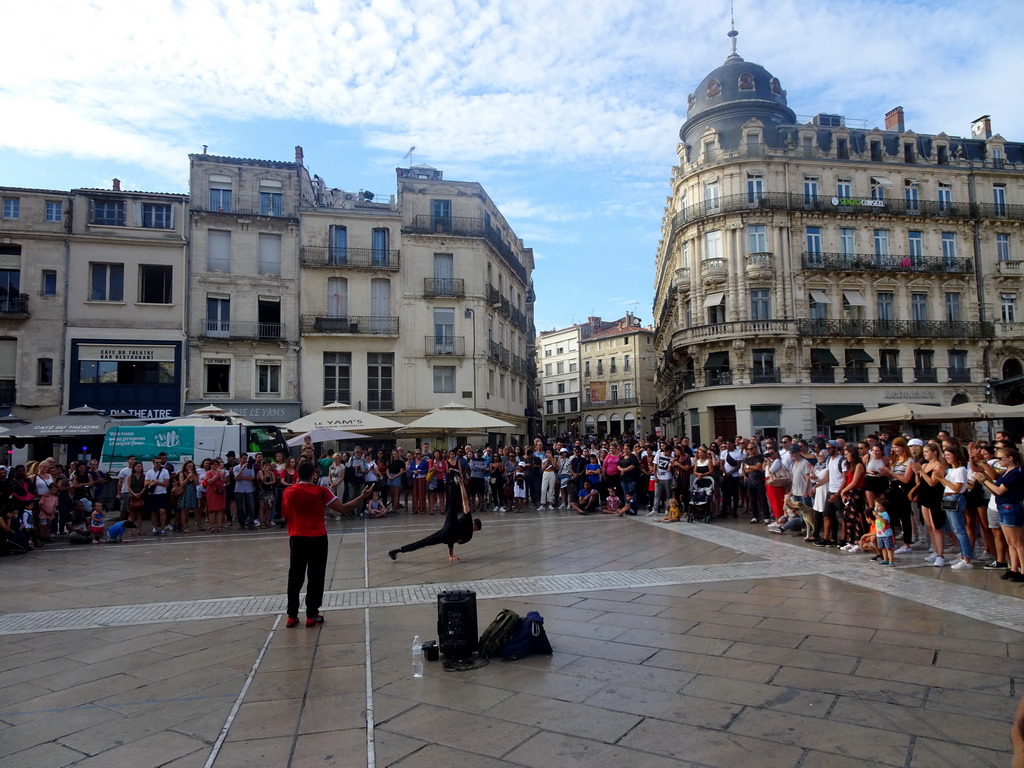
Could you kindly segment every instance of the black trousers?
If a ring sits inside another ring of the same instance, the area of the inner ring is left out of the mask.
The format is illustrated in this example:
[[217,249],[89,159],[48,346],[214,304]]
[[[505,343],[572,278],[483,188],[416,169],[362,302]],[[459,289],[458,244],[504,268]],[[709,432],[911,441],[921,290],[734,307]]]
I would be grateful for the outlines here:
[[290,555],[287,594],[287,616],[297,618],[298,614],[301,588],[308,577],[306,597],[306,617],[316,617],[323,602],[325,575],[328,553],[328,536],[311,537],[293,536],[289,537]]
[[721,515],[732,514],[734,517],[737,513],[739,500],[740,482],[740,478],[735,477],[725,474],[722,479],[722,506]]
[[[408,545],[402,546],[399,551],[403,553],[411,552],[429,546],[440,544],[455,543],[454,534],[456,523],[459,518],[461,504],[456,504],[449,497],[446,507],[446,517],[442,529],[420,540]],[[459,489],[455,489],[456,494]]]

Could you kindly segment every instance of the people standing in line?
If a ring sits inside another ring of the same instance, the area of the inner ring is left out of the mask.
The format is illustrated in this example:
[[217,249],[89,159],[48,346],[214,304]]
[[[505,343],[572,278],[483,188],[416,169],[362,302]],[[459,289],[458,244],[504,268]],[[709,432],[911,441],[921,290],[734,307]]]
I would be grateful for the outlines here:
[[507,481],[504,460],[500,452],[495,451],[491,458],[488,471],[488,481],[491,494],[491,501],[493,504],[493,512],[501,512],[505,511],[505,485]]
[[737,518],[740,498],[740,485],[745,454],[731,439],[725,439],[724,447],[719,456],[719,464],[722,469],[722,517],[728,517]]
[[922,462],[913,464],[919,481],[918,496],[923,517],[928,528],[933,551],[925,560],[934,566],[943,568],[947,563],[943,556],[945,544],[945,530],[947,523],[946,512],[942,505],[944,487],[938,479],[945,476],[947,467],[942,460],[939,446],[933,442],[922,446]]
[[229,475],[224,468],[224,463],[219,457],[212,461],[210,470],[206,474],[203,480],[203,484],[206,493],[207,515],[209,525],[208,529],[210,533],[219,533],[224,530],[226,523],[227,495],[227,480]]
[[170,474],[159,459],[154,459],[152,463],[152,469],[146,472],[145,479],[147,494],[147,505],[150,512],[152,528],[152,535],[157,536],[165,535],[164,527],[165,523],[165,515],[167,511],[168,489],[170,482]]
[[396,448],[391,451],[391,456],[387,466],[387,483],[389,490],[389,506],[391,514],[397,514],[400,507],[402,486],[406,472],[406,463],[402,459],[399,450]]
[[999,522],[999,526],[1006,544],[1006,571],[1001,578],[1017,582],[1024,582],[1024,471],[1021,467],[1021,457],[1015,448],[1005,445],[996,449],[996,459],[999,466],[976,471],[974,475],[976,481],[982,483],[995,499]]
[[273,463],[268,460],[259,464],[256,475],[256,483],[258,491],[259,527],[272,528],[276,503],[276,494],[277,474],[273,467]]
[[256,530],[255,469],[255,457],[250,457],[244,450],[239,457],[239,464],[231,471],[234,478],[234,496],[237,512],[237,521],[240,530],[245,529]]
[[417,448],[413,453],[409,470],[412,482],[412,514],[427,514],[427,475],[430,470],[430,457],[424,453],[423,449]]
[[198,494],[199,478],[194,461],[188,459],[183,465],[177,479],[178,485],[181,489],[176,504],[176,514],[174,526],[174,530],[184,533],[189,533],[190,524],[189,519],[191,513],[196,516],[197,532],[199,528],[199,523],[197,511],[198,507]]

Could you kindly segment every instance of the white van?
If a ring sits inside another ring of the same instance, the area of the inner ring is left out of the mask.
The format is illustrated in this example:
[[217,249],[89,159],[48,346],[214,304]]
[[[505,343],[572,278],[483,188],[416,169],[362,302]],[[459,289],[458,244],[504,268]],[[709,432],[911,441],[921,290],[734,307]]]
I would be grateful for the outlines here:
[[279,428],[272,425],[242,425],[222,423],[210,419],[209,425],[120,425],[109,428],[105,435],[99,467],[106,472],[114,472],[127,465],[128,458],[133,455],[147,463],[163,451],[174,467],[180,467],[183,461],[192,460],[198,465],[206,458],[226,457],[230,450],[237,456],[244,451],[248,453],[260,452],[272,458],[278,451],[288,455],[290,450]]

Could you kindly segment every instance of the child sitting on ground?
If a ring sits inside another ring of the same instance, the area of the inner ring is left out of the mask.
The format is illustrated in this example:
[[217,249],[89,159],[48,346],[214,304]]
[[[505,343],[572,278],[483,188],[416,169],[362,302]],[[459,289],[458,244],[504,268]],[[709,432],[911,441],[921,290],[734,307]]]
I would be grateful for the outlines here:
[[619,509],[620,505],[620,500],[617,496],[614,487],[609,489],[608,495],[605,501],[605,514],[613,514],[617,516],[622,516],[623,512]]
[[681,521],[681,509],[678,501],[674,498],[670,498],[667,507],[666,516],[657,520],[657,522],[674,523]]
[[367,513],[370,518],[386,517],[387,511],[379,497],[379,491],[374,491],[371,498],[367,503]]
[[624,504],[622,511],[625,515],[636,516],[638,513],[638,508],[633,493],[626,493]]

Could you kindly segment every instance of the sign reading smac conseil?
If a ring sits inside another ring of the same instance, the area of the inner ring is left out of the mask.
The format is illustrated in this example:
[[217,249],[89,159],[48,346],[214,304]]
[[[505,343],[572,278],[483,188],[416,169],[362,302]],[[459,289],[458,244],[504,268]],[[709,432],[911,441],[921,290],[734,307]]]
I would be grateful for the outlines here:
[[879,200],[868,198],[845,198],[831,197],[831,205],[843,207],[869,207],[884,208],[885,204],[885,200]]

